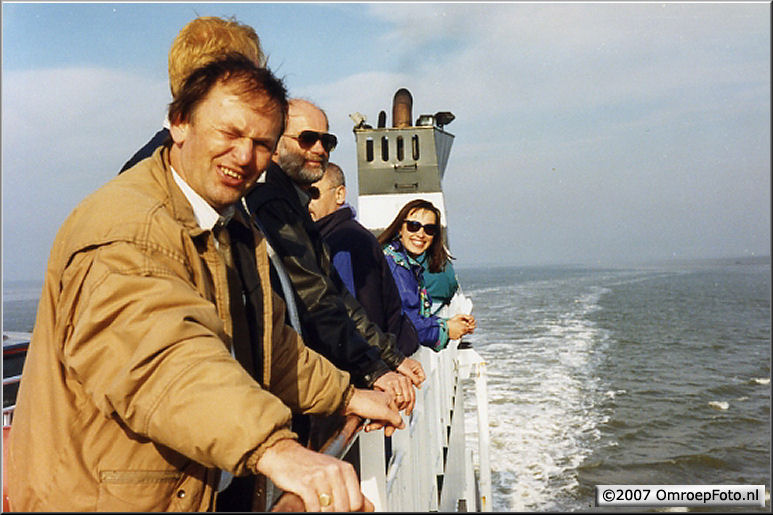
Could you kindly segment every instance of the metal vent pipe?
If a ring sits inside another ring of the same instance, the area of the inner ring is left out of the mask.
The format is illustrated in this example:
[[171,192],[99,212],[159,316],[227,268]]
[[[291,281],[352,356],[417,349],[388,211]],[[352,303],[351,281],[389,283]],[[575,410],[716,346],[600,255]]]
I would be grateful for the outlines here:
[[410,127],[412,123],[412,97],[409,91],[404,88],[400,88],[395,94],[393,100],[392,119],[394,128],[403,128]]

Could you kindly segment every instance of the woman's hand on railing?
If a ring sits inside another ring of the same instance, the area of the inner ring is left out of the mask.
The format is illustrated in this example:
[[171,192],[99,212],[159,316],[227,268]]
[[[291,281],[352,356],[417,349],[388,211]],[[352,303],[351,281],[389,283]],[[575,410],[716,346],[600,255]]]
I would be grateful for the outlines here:
[[405,376],[419,389],[421,385],[426,378],[426,375],[420,362],[407,356],[396,369],[397,372]]
[[406,376],[396,372],[389,372],[379,377],[374,383],[374,389],[390,394],[394,400],[398,410],[403,411],[408,415],[412,413],[415,403],[415,392],[411,380]]
[[458,314],[447,320],[448,329],[450,338],[456,340],[467,334],[472,333],[476,327],[476,320],[472,315]]
[[391,436],[395,430],[404,428],[405,424],[400,416],[396,405],[391,395],[385,392],[373,390],[356,389],[344,411],[344,415],[354,414],[366,419],[371,419],[365,426],[365,431],[367,432],[379,429],[383,427],[385,436]]
[[256,465],[257,472],[264,474],[281,490],[295,494],[301,499],[305,511],[359,511],[374,506],[362,494],[359,480],[354,468],[351,464],[330,456],[307,449],[292,439],[283,439],[268,448],[258,461]]

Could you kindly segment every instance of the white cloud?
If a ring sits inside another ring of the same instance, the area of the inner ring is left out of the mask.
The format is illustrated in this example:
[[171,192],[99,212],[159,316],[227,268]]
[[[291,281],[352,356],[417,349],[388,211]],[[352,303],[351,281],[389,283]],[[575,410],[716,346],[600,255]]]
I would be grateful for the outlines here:
[[[166,102],[169,96],[166,83],[111,69],[89,68],[67,68],[8,72],[3,75],[3,123],[4,151],[13,153],[41,149],[61,163],[81,164],[88,161],[92,168],[143,143],[142,138],[149,138],[162,121]],[[97,154],[101,157],[95,160],[93,154]]]
[[[486,105],[499,109],[507,104],[516,110],[543,108],[573,109],[667,97],[690,88],[718,80],[730,84],[751,80],[767,81],[769,67],[759,67],[770,54],[764,52],[751,62],[742,53],[749,34],[749,15],[766,15],[765,6],[692,5],[658,4],[472,4],[371,5],[371,11],[393,24],[393,31],[384,37],[392,52],[402,54],[416,76],[436,78],[439,84],[451,83],[457,105],[466,98],[486,99],[486,104],[476,105],[479,116],[489,118]],[[757,40],[764,45],[767,41],[763,32]],[[751,24],[764,29],[764,23]]]
[[5,249],[25,259],[4,260],[4,272],[11,276],[40,277],[56,230],[73,207],[88,194],[115,176],[124,162],[160,128],[168,95],[165,83],[129,73],[100,68],[66,68],[3,73],[3,152],[2,157],[3,237]]

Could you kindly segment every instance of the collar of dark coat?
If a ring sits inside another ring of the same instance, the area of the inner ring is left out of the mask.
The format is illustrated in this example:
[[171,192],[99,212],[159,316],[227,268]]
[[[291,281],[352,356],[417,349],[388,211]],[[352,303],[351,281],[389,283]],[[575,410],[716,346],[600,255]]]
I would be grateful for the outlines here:
[[303,208],[307,208],[311,198],[304,190],[297,186],[282,168],[276,163],[272,161],[266,171],[266,183],[278,185],[288,194],[295,194],[299,203]]
[[307,205],[310,199],[307,194],[298,188],[289,177],[273,160],[265,171],[265,180],[256,184],[246,195],[246,202],[250,212],[254,217],[257,213],[266,203],[279,200],[286,202],[289,206],[299,214],[308,213]]
[[319,230],[323,237],[326,237],[332,232],[342,223],[346,221],[354,218],[354,214],[350,207],[342,207],[315,222],[317,229]]

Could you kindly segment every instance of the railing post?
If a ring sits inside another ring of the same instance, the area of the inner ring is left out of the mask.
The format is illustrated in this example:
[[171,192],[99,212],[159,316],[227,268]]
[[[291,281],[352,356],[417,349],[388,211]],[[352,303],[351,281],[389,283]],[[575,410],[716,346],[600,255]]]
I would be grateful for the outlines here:
[[489,450],[490,442],[488,408],[487,381],[486,362],[481,360],[476,366],[476,372],[475,379],[478,420],[479,448],[479,479],[481,503],[481,511],[491,511],[491,476]]
[[490,443],[488,407],[486,363],[475,350],[470,347],[460,351],[458,360],[460,380],[469,378],[470,374],[474,373],[475,390],[478,419],[478,443],[480,503],[482,511],[491,511],[490,501],[491,497],[491,476],[489,450]]
[[374,505],[374,511],[390,511],[387,503],[384,443],[384,435],[383,430],[368,432],[359,433],[360,475],[362,492]]

